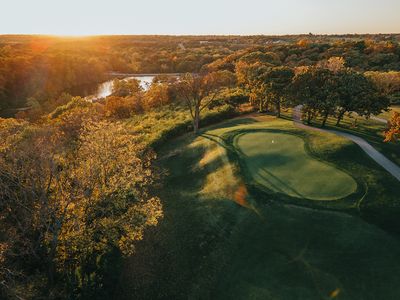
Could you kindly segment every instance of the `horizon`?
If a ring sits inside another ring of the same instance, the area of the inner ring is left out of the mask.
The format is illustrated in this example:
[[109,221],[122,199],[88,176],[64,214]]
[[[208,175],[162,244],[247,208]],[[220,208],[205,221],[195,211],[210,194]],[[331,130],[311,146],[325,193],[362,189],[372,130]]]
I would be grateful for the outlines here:
[[306,34],[310,32],[316,35],[371,34],[392,34],[400,31],[400,22],[396,14],[400,9],[400,2],[393,0],[384,0],[379,3],[372,0],[339,0],[332,2],[309,0],[300,1],[286,0],[276,3],[271,1],[249,0],[245,2],[237,0],[231,1],[223,0],[216,2],[206,0],[201,3],[178,0],[166,1],[154,1],[150,3],[138,1],[117,0],[112,3],[92,0],[81,2],[77,0],[65,1],[38,0],[34,2],[23,0],[16,0],[7,2],[0,24],[0,34],[29,35],[78,36],[137,35],[169,35],[173,36],[192,35],[221,35],[254,36],[258,35],[277,36]]
[[0,37],[25,36],[39,37],[62,38],[79,38],[102,37],[118,37],[131,36],[138,37],[142,36],[147,37],[255,37],[259,36],[275,38],[273,37],[295,37],[299,36],[330,37],[352,36],[395,35],[400,35],[400,31],[398,32],[377,32],[355,33],[351,32],[345,33],[315,33],[311,32],[307,33],[269,34],[150,34],[152,33],[146,34],[102,34],[82,35],[78,34],[74,35],[62,34],[31,33],[0,33]]

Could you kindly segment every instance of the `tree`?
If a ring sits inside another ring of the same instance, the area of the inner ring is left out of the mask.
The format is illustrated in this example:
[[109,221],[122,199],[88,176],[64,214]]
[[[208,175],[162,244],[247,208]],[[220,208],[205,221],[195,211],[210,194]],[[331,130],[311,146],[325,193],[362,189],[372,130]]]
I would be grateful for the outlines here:
[[80,142],[71,176],[78,189],[75,195],[78,201],[72,206],[61,230],[60,242],[57,251],[57,263],[59,267],[68,271],[70,275],[76,274],[78,267],[80,271],[79,278],[81,284],[90,286],[96,265],[96,260],[100,258],[105,254],[117,249],[124,255],[132,255],[135,251],[135,242],[143,239],[144,231],[147,227],[156,225],[162,214],[162,208],[159,199],[150,195],[149,188],[157,179],[157,175],[152,168],[152,162],[156,154],[146,149],[144,145],[137,142],[134,136],[128,133],[122,124],[103,122],[86,124],[80,137]]
[[269,68],[268,66],[259,63],[249,64],[242,61],[238,61],[235,66],[235,72],[237,79],[239,85],[245,90],[249,93],[249,99],[252,106],[256,107],[258,102],[259,111],[261,112],[268,109],[270,102],[265,89],[266,88],[261,76],[262,74],[266,73]]
[[169,87],[167,83],[163,83],[155,82],[150,87],[145,93],[144,98],[144,105],[147,109],[157,107],[161,107],[164,105],[168,104],[170,101]]
[[294,72],[291,68],[287,67],[276,67],[267,69],[266,72],[260,75],[259,81],[261,81],[263,85],[264,91],[266,94],[266,98],[270,98],[276,107],[277,116],[280,117],[281,111],[281,106],[287,104],[288,97],[289,91],[289,87],[291,83],[294,76]]
[[115,79],[113,82],[112,93],[113,96],[124,97],[125,97],[138,93],[142,92],[143,90],[140,84],[140,81],[136,79],[122,80]]
[[129,118],[133,114],[131,113],[136,113],[142,111],[142,102],[140,94],[136,94],[131,96],[126,97],[110,96],[106,98],[105,107],[105,112],[106,116],[113,117],[119,119]]
[[363,74],[368,78],[374,83],[376,87],[380,92],[386,96],[391,98],[394,103],[400,97],[400,72],[391,71],[387,72],[370,71]]
[[394,112],[394,113],[390,120],[388,124],[388,128],[386,132],[385,133],[385,142],[394,141],[398,141],[398,140],[400,137],[400,115],[398,112]]
[[345,61],[343,57],[332,57],[328,59],[329,60],[319,62],[319,67],[327,69],[333,72],[333,73],[337,73],[345,69]]
[[350,70],[345,70],[338,73],[338,87],[337,91],[338,95],[337,102],[337,126],[339,125],[345,113],[354,111],[360,115],[368,118],[372,114],[378,114],[389,106],[389,102],[387,98],[378,93],[372,82],[366,78],[363,74]]
[[332,80],[333,74],[330,70],[314,67],[310,67],[308,68],[304,68],[298,71],[294,78],[290,88],[295,101],[299,104],[303,105],[303,115],[304,113],[308,124],[310,124],[312,119],[319,113],[322,113],[324,117],[324,126],[328,115],[334,110],[335,104],[332,100],[333,81]]
[[159,199],[150,195],[148,189],[157,177],[152,168],[154,153],[150,152],[119,124],[106,122],[86,123],[80,133],[78,142],[75,147],[70,147],[70,141],[55,127],[33,125],[11,119],[0,122],[0,200],[0,211],[1,237],[8,242],[2,253],[6,256],[8,264],[17,271],[21,269],[30,270],[35,269],[45,272],[50,292],[54,286],[56,277],[63,277],[64,281],[71,280],[70,284],[78,284],[75,288],[83,288],[93,286],[98,279],[99,265],[103,257],[112,251],[118,251],[125,255],[133,254],[135,241],[142,239],[145,228],[155,225],[162,214],[162,209]]
[[194,133],[197,134],[198,132],[201,113],[215,98],[221,88],[231,86],[235,81],[234,74],[228,71],[219,71],[203,74],[192,74],[188,73],[182,76],[178,84],[177,89],[178,94],[184,99],[189,109],[192,120]]

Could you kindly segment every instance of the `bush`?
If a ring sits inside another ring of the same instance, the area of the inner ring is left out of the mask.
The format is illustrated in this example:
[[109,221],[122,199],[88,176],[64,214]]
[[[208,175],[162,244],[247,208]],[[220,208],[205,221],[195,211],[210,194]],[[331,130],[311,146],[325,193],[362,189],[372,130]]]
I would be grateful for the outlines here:
[[142,105],[140,97],[133,96],[124,98],[115,96],[111,96],[106,99],[105,108],[106,116],[108,116],[120,119],[129,118],[133,113],[137,113],[142,111]]

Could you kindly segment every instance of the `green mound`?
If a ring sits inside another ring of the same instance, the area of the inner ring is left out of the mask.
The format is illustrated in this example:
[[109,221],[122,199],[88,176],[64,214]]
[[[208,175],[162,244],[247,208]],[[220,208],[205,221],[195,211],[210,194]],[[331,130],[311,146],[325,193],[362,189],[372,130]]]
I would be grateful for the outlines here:
[[241,134],[235,140],[235,145],[240,151],[243,159],[248,171],[255,182],[268,188],[273,191],[286,194],[293,197],[310,199],[315,200],[335,200],[344,198],[357,190],[357,184],[353,178],[347,174],[328,164],[317,160],[310,156],[305,150],[303,139],[289,134],[263,131],[257,131]]

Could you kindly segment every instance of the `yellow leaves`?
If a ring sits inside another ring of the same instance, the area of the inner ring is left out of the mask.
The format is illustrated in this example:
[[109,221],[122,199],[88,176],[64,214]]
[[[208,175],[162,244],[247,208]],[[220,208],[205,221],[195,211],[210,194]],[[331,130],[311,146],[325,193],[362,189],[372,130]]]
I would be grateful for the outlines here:
[[324,67],[335,73],[336,73],[344,69],[345,67],[345,61],[343,57],[332,57],[330,58],[329,58]]
[[341,290],[342,289],[338,288],[336,289],[330,293],[330,298],[333,298],[331,299],[338,297],[341,291]]
[[365,76],[373,81],[377,88],[383,93],[387,95],[400,91],[400,72],[393,71],[385,72],[373,71],[369,71],[364,73]]
[[300,48],[301,47],[305,48],[309,46],[310,42],[310,41],[306,39],[302,39],[298,41],[297,44]]
[[[58,270],[74,269],[90,261],[93,256],[100,256],[117,247],[126,255],[133,254],[136,241],[143,239],[144,230],[150,226],[155,226],[163,215],[162,205],[158,198],[148,196],[148,189],[158,177],[153,171],[154,152],[150,151],[145,143],[138,141],[137,135],[128,132],[126,124],[104,121],[97,122],[89,121],[81,121],[82,128],[77,129],[74,148],[64,143],[71,140],[58,126],[34,125],[14,120],[0,120],[0,161],[1,171],[11,179],[18,178],[23,184],[15,188],[14,183],[0,182],[0,199],[6,190],[8,199],[13,199],[7,207],[10,214],[19,209],[18,204],[26,205],[30,212],[28,230],[36,230],[43,237],[41,241],[43,247],[47,247],[48,254],[52,253],[51,248],[56,246],[56,261]],[[0,263],[2,247],[0,243]]]
[[394,112],[394,113],[391,119],[388,124],[389,128],[388,129],[385,133],[385,142],[396,141],[399,139],[400,135],[400,115],[398,112]]

